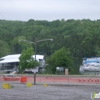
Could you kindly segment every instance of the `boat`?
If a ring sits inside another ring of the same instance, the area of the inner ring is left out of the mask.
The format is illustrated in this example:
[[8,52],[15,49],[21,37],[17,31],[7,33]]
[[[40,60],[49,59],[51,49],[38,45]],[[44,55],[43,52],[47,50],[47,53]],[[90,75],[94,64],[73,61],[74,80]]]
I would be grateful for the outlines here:
[[83,58],[82,64],[80,65],[79,70],[81,74],[87,74],[85,73],[89,74],[91,73],[94,74],[100,74],[100,57],[95,57],[93,58]]

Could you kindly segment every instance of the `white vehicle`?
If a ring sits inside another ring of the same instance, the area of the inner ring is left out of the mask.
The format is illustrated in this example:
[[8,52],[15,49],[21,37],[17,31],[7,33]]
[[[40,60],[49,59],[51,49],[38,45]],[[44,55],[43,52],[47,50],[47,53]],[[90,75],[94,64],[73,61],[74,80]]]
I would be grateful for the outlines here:
[[33,69],[25,69],[24,73],[38,73],[40,71],[38,69],[40,68],[37,67]]
[[100,58],[90,58],[83,60],[82,64],[79,69],[80,73],[83,74],[87,72],[89,72],[100,73]]

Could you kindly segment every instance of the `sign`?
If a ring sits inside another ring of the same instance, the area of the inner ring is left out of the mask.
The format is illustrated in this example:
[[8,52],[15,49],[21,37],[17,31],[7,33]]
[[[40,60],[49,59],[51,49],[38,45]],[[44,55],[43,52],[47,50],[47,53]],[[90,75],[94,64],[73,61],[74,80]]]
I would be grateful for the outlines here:
[[96,98],[100,98],[100,92],[98,93],[95,92],[91,93],[91,99],[94,100]]
[[19,81],[21,79],[18,77],[4,77],[6,76],[3,77],[4,81]]

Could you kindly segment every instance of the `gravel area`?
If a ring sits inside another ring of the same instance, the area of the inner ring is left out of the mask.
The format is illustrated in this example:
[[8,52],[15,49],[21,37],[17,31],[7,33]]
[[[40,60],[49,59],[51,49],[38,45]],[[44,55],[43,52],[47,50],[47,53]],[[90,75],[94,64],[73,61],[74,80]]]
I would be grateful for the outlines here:
[[8,89],[3,89],[2,87],[2,83],[0,83],[0,100],[91,100],[91,94],[92,92],[96,92],[99,93],[100,91],[100,85],[47,85],[45,88],[44,85],[32,85],[31,87],[27,87],[25,84],[21,84],[11,83],[12,86],[13,84],[14,88]]

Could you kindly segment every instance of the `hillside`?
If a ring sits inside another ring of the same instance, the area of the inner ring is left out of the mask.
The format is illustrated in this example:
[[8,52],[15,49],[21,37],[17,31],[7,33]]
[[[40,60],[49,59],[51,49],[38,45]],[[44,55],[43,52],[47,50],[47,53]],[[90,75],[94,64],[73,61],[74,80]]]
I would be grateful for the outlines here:
[[[52,38],[55,40],[53,42],[47,41],[40,43],[38,43],[37,48],[37,54],[43,54],[47,56],[49,56],[54,52],[64,46],[65,47],[71,52],[71,55],[74,62],[74,66],[76,66],[80,64],[82,60],[83,57],[89,57],[100,56],[100,20],[92,21],[88,19],[78,20],[71,19],[69,20],[63,20],[65,19],[59,20],[55,20],[50,22],[45,20],[36,20],[30,19],[30,20],[26,22],[16,21],[0,20],[0,57],[1,57],[8,54],[22,53],[21,52],[26,46],[30,46],[29,45],[28,43],[19,43],[19,39],[26,39],[30,41],[35,41],[35,39],[39,40],[43,39]],[[32,45],[33,47],[35,46],[33,45]]]

